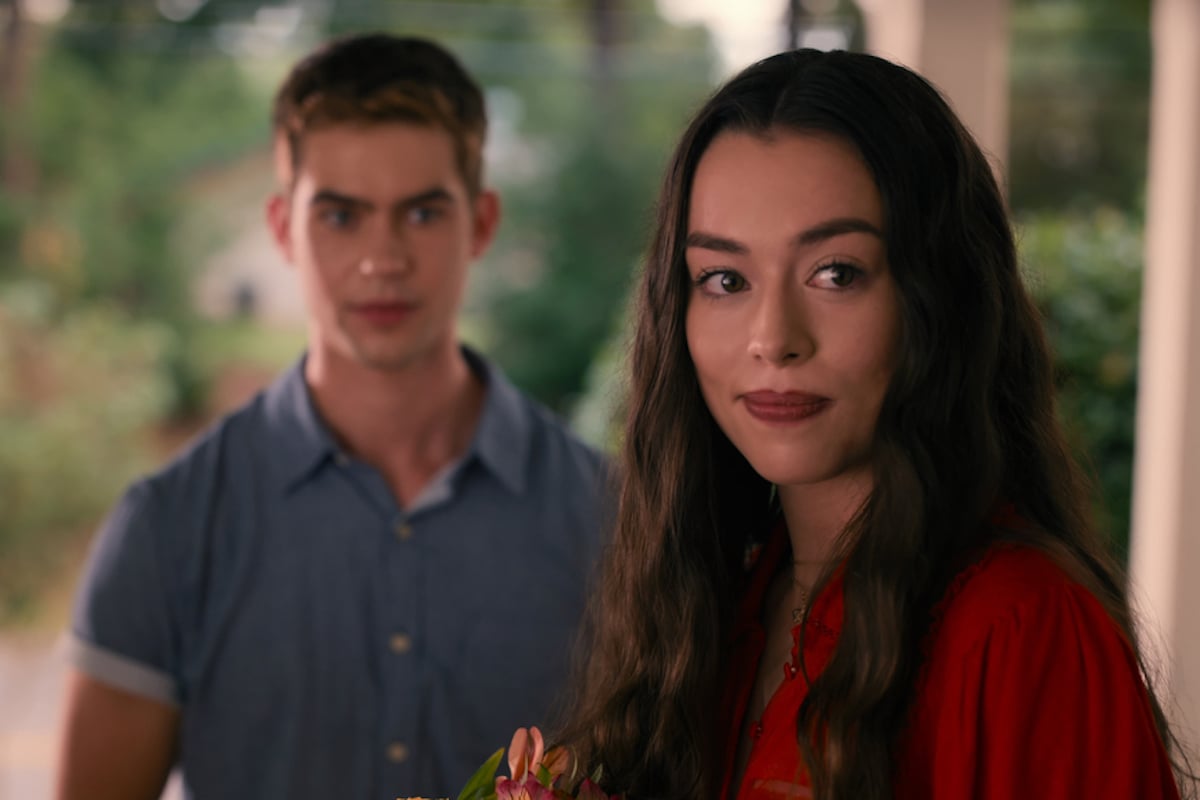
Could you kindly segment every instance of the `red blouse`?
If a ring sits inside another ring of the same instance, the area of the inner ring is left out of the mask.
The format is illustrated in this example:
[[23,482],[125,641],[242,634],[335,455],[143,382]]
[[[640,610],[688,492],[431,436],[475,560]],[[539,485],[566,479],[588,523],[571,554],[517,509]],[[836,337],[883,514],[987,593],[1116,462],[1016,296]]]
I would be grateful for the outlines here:
[[[1177,800],[1179,794],[1130,645],[1096,599],[1049,559],[1034,549],[999,545],[958,576],[943,599],[926,640],[926,654],[908,727],[897,746],[894,789],[897,800],[941,800],[1023,798]],[[809,686],[799,668],[799,625],[793,632],[792,663],[783,666],[785,678],[752,729],[755,741],[737,792],[730,786],[739,737],[766,638],[759,618],[766,587],[787,550],[786,530],[774,534],[754,568],[734,633],[732,662],[721,727],[728,732],[721,799],[762,800],[811,797],[796,738],[795,718]],[[843,620],[843,586],[836,577],[813,603],[804,640],[803,661],[814,680],[831,658]]]

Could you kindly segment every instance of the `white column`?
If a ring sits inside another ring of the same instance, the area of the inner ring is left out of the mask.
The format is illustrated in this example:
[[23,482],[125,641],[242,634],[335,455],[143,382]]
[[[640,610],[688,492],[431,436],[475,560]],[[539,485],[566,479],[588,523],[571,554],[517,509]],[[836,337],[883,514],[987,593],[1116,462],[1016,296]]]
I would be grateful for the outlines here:
[[1200,47],[1200,3],[1195,0],[1156,0],[1153,10],[1153,71],[1145,257],[1141,319],[1139,382],[1131,564],[1135,595],[1143,616],[1143,638],[1160,669],[1185,734],[1195,741],[1200,737]]
[[857,0],[865,20],[867,49],[875,54],[903,64],[919,72],[941,90],[992,161],[998,176],[1004,176],[1008,150],[1009,46],[1009,0]]

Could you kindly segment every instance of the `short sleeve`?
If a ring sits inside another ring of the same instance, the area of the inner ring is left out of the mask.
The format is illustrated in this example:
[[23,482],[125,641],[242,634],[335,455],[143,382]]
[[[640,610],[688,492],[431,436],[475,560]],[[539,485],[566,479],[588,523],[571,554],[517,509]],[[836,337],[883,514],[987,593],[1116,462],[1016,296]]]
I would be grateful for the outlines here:
[[90,677],[126,691],[173,705],[178,704],[175,645],[162,549],[162,530],[153,484],[143,481],[130,487],[102,525],[94,541],[76,598],[70,635],[67,642],[67,659]]
[[1062,578],[1002,612],[973,637],[970,647],[955,647],[967,638],[952,630],[935,641],[944,650],[932,653],[915,705],[911,727],[899,752],[897,797],[938,800],[971,797],[983,800],[1026,797],[1097,800],[1178,798],[1178,791],[1133,651],[1116,625],[1089,591]]

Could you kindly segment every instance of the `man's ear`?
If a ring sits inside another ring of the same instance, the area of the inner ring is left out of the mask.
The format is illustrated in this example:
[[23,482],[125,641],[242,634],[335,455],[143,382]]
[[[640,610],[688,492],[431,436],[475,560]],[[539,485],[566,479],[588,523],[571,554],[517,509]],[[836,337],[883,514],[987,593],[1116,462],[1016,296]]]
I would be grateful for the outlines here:
[[478,258],[486,251],[494,239],[498,228],[501,216],[501,203],[498,193],[489,189],[482,189],[473,201],[474,207],[474,225],[471,258]]
[[290,264],[293,262],[291,242],[289,233],[290,223],[290,198],[278,191],[270,196],[266,204],[266,214],[268,226],[274,241],[283,258]]

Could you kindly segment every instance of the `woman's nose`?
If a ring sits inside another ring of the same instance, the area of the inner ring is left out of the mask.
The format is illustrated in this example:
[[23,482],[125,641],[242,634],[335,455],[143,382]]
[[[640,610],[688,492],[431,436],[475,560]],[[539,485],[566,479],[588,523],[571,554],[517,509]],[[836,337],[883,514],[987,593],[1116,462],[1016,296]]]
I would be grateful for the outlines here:
[[784,291],[770,291],[762,296],[755,309],[751,327],[748,348],[750,355],[756,359],[778,365],[810,357],[816,347],[801,302]]

